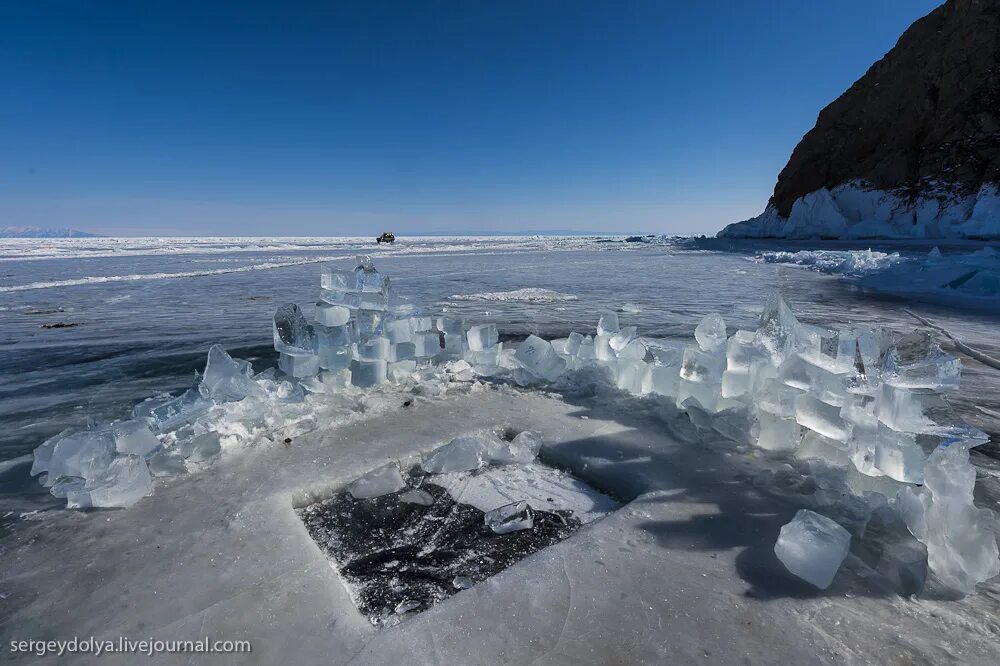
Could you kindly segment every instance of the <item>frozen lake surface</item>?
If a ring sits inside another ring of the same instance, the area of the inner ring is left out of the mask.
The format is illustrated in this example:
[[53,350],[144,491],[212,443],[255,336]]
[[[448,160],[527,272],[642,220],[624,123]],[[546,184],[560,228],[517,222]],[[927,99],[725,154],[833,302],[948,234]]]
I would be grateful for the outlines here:
[[[996,578],[962,601],[901,598],[874,578],[858,553],[849,556],[831,588],[821,592],[789,579],[771,550],[779,529],[809,498],[776,490],[772,462],[703,439],[677,410],[619,396],[554,396],[531,390],[468,387],[400,409],[404,397],[387,390],[358,421],[272,446],[229,452],[206,470],[158,483],[156,493],[126,511],[66,512],[16,461],[61,429],[120,419],[143,397],[192,387],[210,344],[219,343],[260,370],[275,364],[270,315],[284,302],[307,303],[315,295],[320,261],[351,267],[354,253],[370,253],[398,290],[416,304],[478,323],[497,323],[502,339],[516,342],[531,332],[549,339],[593,330],[596,313],[609,308],[645,336],[689,341],[702,315],[719,311],[730,327],[754,329],[768,289],[779,289],[802,322],[912,330],[924,317],[988,359],[1000,357],[1000,313],[990,298],[955,302],[914,292],[895,294],[869,289],[885,264],[922,266],[929,248],[896,244],[872,249],[899,259],[885,262],[862,246],[837,247],[845,256],[816,255],[807,243],[772,246],[655,238],[636,243],[607,238],[401,238],[393,248],[376,247],[369,239],[100,239],[0,241],[0,422],[0,636],[59,638],[76,635],[253,638],[256,662],[330,660],[372,663],[681,662],[996,662],[1000,590]],[[294,511],[378,466],[425,452],[473,428],[501,424],[536,429],[546,436],[542,458],[627,504],[610,515],[393,629],[379,632],[360,614]],[[964,354],[942,335],[940,344],[963,361],[962,388],[954,400],[961,416],[993,438],[972,453],[978,476],[977,502],[995,509],[1000,493],[1000,371]],[[946,256],[971,253],[975,247],[941,248]]]

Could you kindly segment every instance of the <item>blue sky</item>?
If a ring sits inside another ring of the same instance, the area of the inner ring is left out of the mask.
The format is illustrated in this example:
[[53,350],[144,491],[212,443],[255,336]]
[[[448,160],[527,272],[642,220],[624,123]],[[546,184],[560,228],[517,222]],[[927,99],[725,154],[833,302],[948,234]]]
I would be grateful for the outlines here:
[[823,108],[889,49],[909,24],[939,3],[922,0],[613,1],[479,0],[236,3],[45,0],[9,0],[0,8],[0,224],[70,227],[115,235],[368,235],[382,231],[510,231],[563,229],[624,232],[713,233],[726,223],[760,213],[791,150]]

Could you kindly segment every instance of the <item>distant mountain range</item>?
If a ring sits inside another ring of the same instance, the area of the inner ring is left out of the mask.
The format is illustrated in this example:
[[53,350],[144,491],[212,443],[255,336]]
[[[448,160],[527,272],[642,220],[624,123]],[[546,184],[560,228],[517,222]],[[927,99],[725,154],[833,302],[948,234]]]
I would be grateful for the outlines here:
[[81,238],[96,237],[99,235],[66,228],[44,228],[32,226],[2,226],[0,229],[0,238]]

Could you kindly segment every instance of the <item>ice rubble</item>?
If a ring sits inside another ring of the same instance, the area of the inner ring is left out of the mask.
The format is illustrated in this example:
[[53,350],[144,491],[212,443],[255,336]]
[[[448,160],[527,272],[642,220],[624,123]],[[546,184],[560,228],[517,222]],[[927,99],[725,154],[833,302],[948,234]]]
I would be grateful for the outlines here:
[[[32,470],[54,493],[78,506],[129,506],[151,490],[151,477],[183,472],[235,443],[282,439],[377,408],[383,386],[405,385],[422,397],[444,394],[450,382],[492,381],[531,386],[570,387],[602,376],[623,392],[677,405],[699,429],[768,451],[821,462],[817,470],[840,469],[851,482],[855,514],[889,509],[905,519],[911,533],[927,546],[929,571],[944,585],[962,593],[996,573],[997,556],[992,513],[974,508],[967,450],[988,441],[986,435],[956,420],[943,394],[957,390],[961,364],[921,334],[894,339],[882,330],[819,327],[800,323],[778,293],[769,296],[757,329],[728,332],[722,316],[711,313],[696,328],[693,344],[642,338],[614,312],[602,313],[595,334],[572,333],[565,339],[550,341],[531,335],[514,350],[505,348],[495,324],[468,326],[463,321],[420,314],[393,295],[389,278],[378,272],[367,257],[359,257],[354,271],[323,267],[319,302],[312,322],[292,303],[278,309],[273,323],[280,369],[254,374],[248,363],[230,358],[220,347],[212,347],[200,386],[176,397],[149,400],[136,406],[129,421],[58,436],[36,448]],[[521,462],[533,459],[540,444],[531,433],[509,442],[480,432],[452,442],[423,461],[425,471],[446,475],[480,469],[491,461]],[[356,488],[361,496],[400,485],[391,467]],[[818,492],[819,510],[839,515],[837,492]],[[863,538],[864,520],[850,527],[854,538]],[[802,531],[789,527],[786,542]]]
[[984,184],[975,195],[966,196],[939,185],[935,194],[911,199],[889,191],[875,189],[860,181],[852,181],[831,189],[821,188],[796,200],[788,217],[782,217],[771,204],[760,216],[728,226],[717,235],[730,238],[851,239],[877,238],[886,239],[925,239],[950,238],[993,239],[1000,238],[1000,193],[996,184]]

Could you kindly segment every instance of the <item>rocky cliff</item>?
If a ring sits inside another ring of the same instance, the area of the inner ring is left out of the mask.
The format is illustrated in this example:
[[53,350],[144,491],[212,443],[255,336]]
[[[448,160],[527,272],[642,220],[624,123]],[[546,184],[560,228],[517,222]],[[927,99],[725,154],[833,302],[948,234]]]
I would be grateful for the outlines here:
[[1000,199],[996,198],[1000,175],[1000,0],[949,0],[906,30],[893,49],[840,97],[820,112],[816,125],[800,141],[780,175],[767,209],[761,216],[727,227],[720,235],[735,237],[1000,237]]

